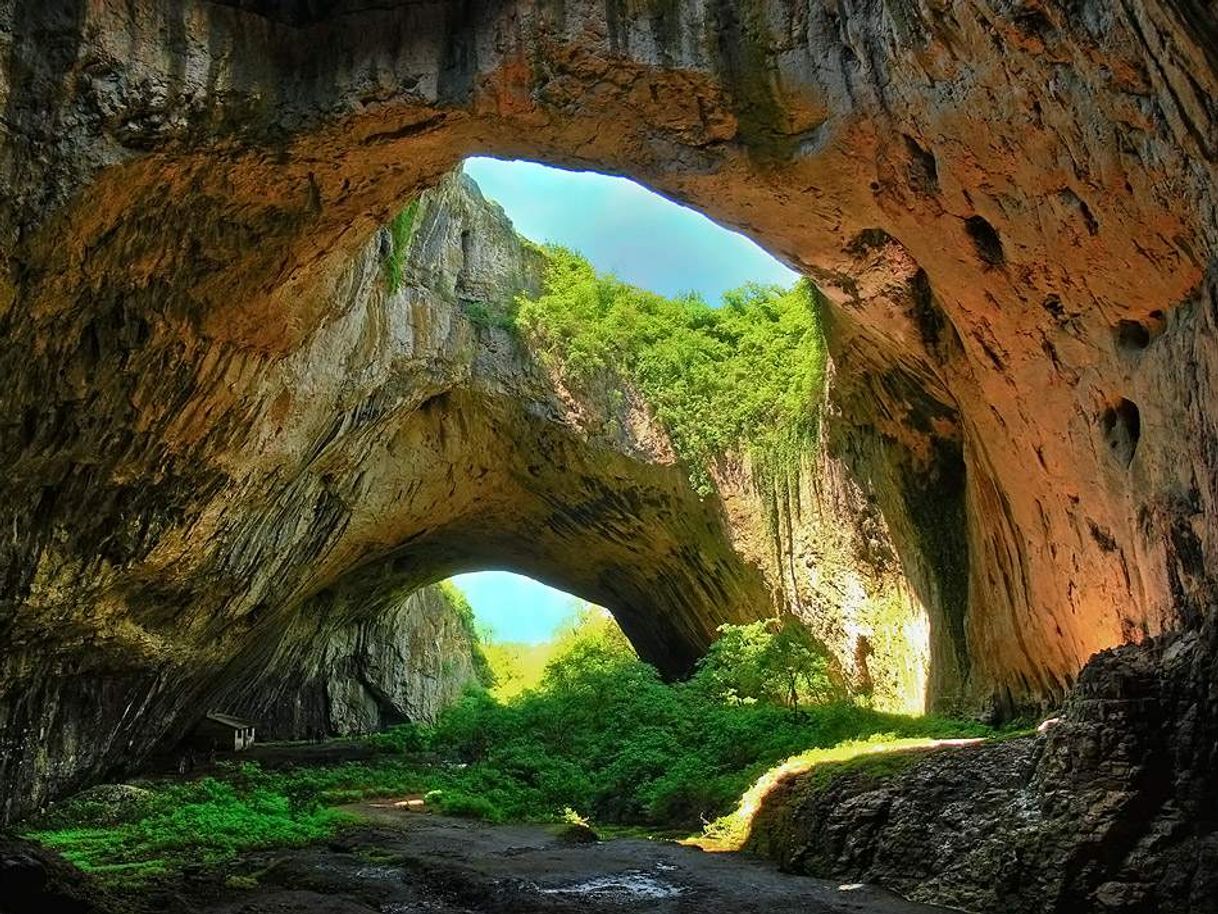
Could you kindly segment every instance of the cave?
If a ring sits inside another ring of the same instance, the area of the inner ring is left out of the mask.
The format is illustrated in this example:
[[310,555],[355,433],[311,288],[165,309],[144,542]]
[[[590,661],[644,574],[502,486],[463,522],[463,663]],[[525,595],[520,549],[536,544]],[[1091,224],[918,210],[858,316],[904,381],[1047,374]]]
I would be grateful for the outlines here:
[[[340,627],[366,625],[453,572],[501,562],[610,607],[637,648],[672,678],[689,671],[721,625],[788,611],[809,621],[852,678],[849,625],[811,608],[794,564],[804,511],[835,504],[857,520],[842,540],[928,618],[927,707],[994,720],[1062,715],[994,787],[1031,798],[1043,819],[1024,836],[1047,910],[1210,910],[1215,875],[1212,757],[1218,712],[1203,684],[1212,676],[1216,480],[1214,214],[1217,54],[1214,5],[1179,1],[781,3],[777,2],[205,2],[100,4],[15,2],[0,26],[2,182],[0,578],[0,818],[8,821],[154,751],[200,708],[229,700],[225,690],[302,667],[304,655]],[[474,153],[623,175],[745,233],[817,285],[832,365],[819,488],[788,493],[772,538],[741,542],[760,507],[744,487],[713,504],[629,421],[594,424],[523,361],[451,309],[486,299],[485,280],[527,288],[530,251],[506,239],[476,272],[481,212],[457,201],[413,256],[409,319],[390,320],[373,294],[401,207],[425,194],[459,196],[455,167]],[[987,882],[989,895],[956,892],[950,859],[930,860],[939,900],[995,911],[1019,896],[1020,866],[975,860],[960,879]],[[899,883],[878,856],[831,845],[848,823],[790,867]],[[782,858],[794,833],[839,812],[811,804],[769,834]],[[877,826],[870,837],[898,858],[902,845]],[[965,796],[970,782],[944,763],[939,774]]]

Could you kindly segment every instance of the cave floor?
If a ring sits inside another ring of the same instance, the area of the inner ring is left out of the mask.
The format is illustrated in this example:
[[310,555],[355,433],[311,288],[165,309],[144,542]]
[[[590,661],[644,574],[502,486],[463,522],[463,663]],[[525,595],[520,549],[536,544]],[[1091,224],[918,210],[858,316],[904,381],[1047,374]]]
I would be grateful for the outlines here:
[[200,871],[163,890],[160,898],[143,898],[140,908],[212,914],[477,914],[481,912],[671,912],[743,914],[766,912],[911,914],[944,910],[915,904],[874,887],[850,886],[780,873],[766,862],[733,853],[711,853],[675,844],[628,837],[582,845],[561,839],[550,829],[532,826],[498,826],[410,811],[383,801],[348,807],[367,821],[324,845],[243,855],[221,874]]

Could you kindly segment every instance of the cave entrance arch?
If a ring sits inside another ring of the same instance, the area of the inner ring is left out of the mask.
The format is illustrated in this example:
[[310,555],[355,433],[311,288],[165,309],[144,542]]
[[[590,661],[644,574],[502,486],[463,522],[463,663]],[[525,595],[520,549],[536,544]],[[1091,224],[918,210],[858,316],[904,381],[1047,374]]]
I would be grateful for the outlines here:
[[[4,485],[3,602],[19,607],[23,651],[60,651],[44,622],[58,611],[88,632],[98,619],[124,619],[122,654],[162,665],[182,631],[208,644],[257,635],[275,614],[269,596],[282,569],[265,525],[201,503],[236,496],[274,515],[285,497],[309,497],[312,510],[291,529],[317,569],[292,586],[317,594],[359,567],[359,551],[324,549],[345,504],[340,479],[246,490],[248,468],[273,463],[274,429],[299,406],[243,400],[232,391],[276,365],[302,374],[317,332],[343,324],[332,305],[351,288],[351,266],[396,207],[474,152],[626,174],[748,233],[818,283],[829,301],[836,376],[834,446],[881,503],[908,577],[932,614],[931,703],[1010,708],[1055,700],[1093,651],[1180,624],[1208,604],[1218,521],[1210,396],[1218,352],[1214,345],[1212,117],[1204,100],[1218,95],[1206,34],[1179,4],[1138,4],[1075,20],[1051,5],[1028,17],[963,3],[933,13],[921,5],[877,3],[844,14],[837,4],[641,4],[521,2],[364,4],[194,0],[175,4],[22,4],[5,51],[6,243],[0,297],[11,461]],[[13,676],[11,728],[37,730],[72,685]],[[443,529],[367,531],[388,551],[418,535],[435,568],[453,560]],[[108,687],[117,707],[165,690],[152,674]],[[204,562],[188,554],[197,542],[229,544]],[[352,424],[375,415],[378,404],[353,403]],[[229,585],[250,595],[237,605],[222,599]],[[12,653],[15,671],[39,666]],[[35,777],[3,770],[6,784]]]
[[[763,97],[743,99],[716,73],[697,66],[657,66],[612,52],[623,78],[599,88],[595,105],[560,115],[563,91],[583,92],[591,75],[565,56],[583,45],[583,37],[546,51],[558,73],[535,95],[539,70],[508,55],[494,63],[462,59],[440,67],[434,84],[410,91],[410,66],[432,67],[431,42],[468,49],[487,42],[503,19],[455,21],[415,7],[318,18],[242,3],[238,9],[210,8],[200,13],[211,29],[206,43],[233,41],[254,21],[266,24],[254,40],[263,45],[265,70],[248,75],[270,105],[223,157],[209,144],[175,145],[104,168],[72,221],[81,220],[90,279],[81,276],[84,265],[59,244],[32,273],[55,278],[47,293],[84,281],[117,311],[114,322],[140,321],[139,308],[179,310],[201,341],[271,359],[289,358],[332,323],[335,293],[350,287],[350,268],[372,235],[407,201],[473,152],[624,174],[747,232],[801,272],[813,274],[838,302],[858,301],[858,284],[874,258],[889,287],[869,307],[903,307],[920,271],[891,234],[861,228],[843,249],[840,231],[826,232],[827,217],[849,213],[861,226],[888,220],[856,167],[826,183],[823,172],[844,167],[849,157],[813,148],[825,113],[817,104],[789,113],[808,127],[751,121]],[[911,441],[867,438],[847,443],[886,474],[899,467],[884,509],[898,514],[894,529],[916,542],[911,579],[935,621],[931,694],[957,695],[967,670],[964,630],[967,543],[962,525],[940,524],[907,507],[909,480],[939,473],[955,507],[963,500],[960,452],[954,405],[939,376],[895,352],[880,395],[898,410],[930,416],[931,430],[914,429]],[[668,673],[688,669],[720,621],[743,621],[772,603],[772,594],[727,554],[712,549],[676,559],[676,543],[704,542],[717,521],[691,504],[680,522],[667,517],[647,563],[656,573],[638,581],[639,555],[626,552],[604,559],[605,574],[566,570],[572,589],[614,609],[641,652]],[[427,531],[399,530],[393,558],[370,563],[423,583],[454,559],[451,530],[441,524]],[[300,28],[335,50],[315,60],[306,108],[330,112],[273,139],[265,130],[298,102],[280,91],[301,76]],[[600,514],[655,511],[666,483],[651,479],[628,507],[604,492],[583,493],[606,503]],[[351,58],[393,74],[393,90],[367,100],[361,77],[344,69]],[[475,415],[460,394],[439,390],[420,416]],[[582,524],[583,518],[555,518],[552,496],[537,496],[535,520],[549,528]],[[935,452],[942,439],[956,460],[945,469],[907,456]],[[349,575],[336,560],[320,574],[343,578],[364,575],[364,556],[347,555],[360,566]],[[537,555],[519,555],[522,569],[558,579]],[[497,544],[495,559],[528,549],[514,538]],[[471,67],[484,74],[471,82],[449,85],[453,73]],[[942,320],[932,292],[919,298],[931,322]],[[452,434],[419,424],[421,443]],[[899,153],[903,160],[930,168],[912,145]],[[928,524],[936,524],[929,549],[916,540]],[[237,117],[237,102],[226,97],[218,111]],[[797,184],[816,201],[812,207],[789,189]],[[680,613],[656,611],[659,604],[684,606]],[[147,274],[132,276],[135,263],[150,264]],[[174,21],[190,33],[200,24]]]

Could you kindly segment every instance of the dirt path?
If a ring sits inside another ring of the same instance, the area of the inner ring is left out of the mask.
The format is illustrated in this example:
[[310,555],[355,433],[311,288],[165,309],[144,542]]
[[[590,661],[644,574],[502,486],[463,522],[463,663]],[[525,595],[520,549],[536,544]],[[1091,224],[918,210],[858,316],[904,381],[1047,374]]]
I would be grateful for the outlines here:
[[524,914],[539,912],[729,914],[847,914],[928,914],[941,909],[912,904],[880,890],[784,875],[763,862],[733,854],[711,854],[679,845],[636,839],[620,839],[592,844],[570,844],[543,827],[495,826],[398,809],[388,802],[351,807],[369,821],[328,845],[249,855],[238,861],[225,886],[201,883],[183,885],[173,901],[187,903],[186,909],[214,914]]

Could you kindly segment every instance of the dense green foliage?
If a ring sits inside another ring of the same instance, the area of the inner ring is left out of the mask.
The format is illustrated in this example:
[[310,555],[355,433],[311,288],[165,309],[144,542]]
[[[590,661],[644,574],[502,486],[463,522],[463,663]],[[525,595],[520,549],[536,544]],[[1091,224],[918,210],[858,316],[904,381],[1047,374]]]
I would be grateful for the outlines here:
[[705,493],[710,490],[710,467],[716,458],[730,451],[747,450],[764,473],[791,465],[816,437],[826,361],[815,288],[805,280],[786,291],[774,286],[749,285],[725,295],[722,307],[714,308],[695,296],[671,299],[630,286],[613,277],[598,274],[584,258],[563,248],[550,248],[542,295],[519,302],[515,325],[542,358],[563,371],[574,383],[586,383],[606,373],[618,372],[636,386],[670,434],[696,485]]
[[548,667],[552,661],[566,653],[575,642],[597,639],[619,651],[634,656],[633,649],[613,618],[606,610],[589,603],[582,603],[576,607],[569,620],[560,626],[549,641],[537,644],[502,642],[489,638],[482,643],[494,681],[490,694],[501,702],[511,701],[524,693],[541,687]]
[[330,835],[348,816],[324,806],[288,785],[260,778],[261,772],[254,765],[230,780],[210,777],[182,784],[161,784],[148,791],[146,801],[125,811],[107,825],[96,825],[96,809],[86,802],[75,808],[70,803],[58,811],[47,829],[33,833],[33,837],[61,851],[69,860],[90,871],[131,879],[156,874],[183,863],[221,861],[244,849],[298,845]]
[[404,264],[419,207],[418,201],[414,200],[389,222],[390,248],[384,266],[386,283],[390,294],[397,292],[404,280]]
[[[688,684],[663,684],[654,668],[638,660],[618,630],[593,617],[548,665],[540,687],[504,704],[484,693],[471,693],[444,715],[429,737],[432,750],[467,764],[453,789],[489,802],[484,814],[495,820],[552,818],[567,806],[595,821],[692,827],[726,813],[758,775],[776,763],[807,749],[881,735],[887,738],[986,732],[979,725],[882,714],[840,701],[814,706],[786,707],[788,672],[796,653],[813,649],[784,627],[756,625],[724,633],[738,646],[711,656]],[[778,693],[744,694],[766,662],[781,687]],[[799,672],[797,689],[809,680],[826,689],[814,663],[808,680]],[[737,676],[730,670],[737,658],[749,669]]]
[[523,693],[540,685],[545,669],[553,655],[553,648],[551,643],[536,644],[519,642],[503,642],[491,641],[484,644],[483,649],[494,678],[494,684],[490,691],[497,700],[510,701]]
[[813,750],[835,759],[843,742],[986,734],[978,724],[882,714],[841,701],[789,707],[793,687],[798,700],[827,687],[812,644],[785,626],[761,624],[725,629],[720,644],[688,684],[664,684],[653,668],[639,660],[611,618],[589,609],[562,637],[538,685],[503,703],[481,688],[472,689],[433,726],[404,725],[363,741],[380,752],[364,762],[266,771],[249,762],[197,781],[149,783],[147,801],[122,809],[102,828],[92,805],[65,806],[32,836],[59,849],[81,866],[127,878],[146,876],[189,860],[219,861],[247,848],[297,844],[328,835],[348,817],[329,807],[373,796],[423,794],[433,810],[494,821],[523,820],[556,822],[586,816],[599,826],[608,823],[693,828],[729,813],[757,777],[786,758]]
[[793,619],[782,620],[768,619],[745,625],[722,625],[718,630],[720,635],[700,663],[698,673],[691,684],[711,697],[724,702],[759,701],[792,707],[843,700],[846,692],[831,676],[829,657],[803,625]]

